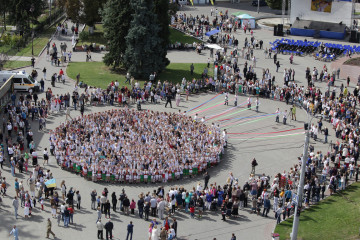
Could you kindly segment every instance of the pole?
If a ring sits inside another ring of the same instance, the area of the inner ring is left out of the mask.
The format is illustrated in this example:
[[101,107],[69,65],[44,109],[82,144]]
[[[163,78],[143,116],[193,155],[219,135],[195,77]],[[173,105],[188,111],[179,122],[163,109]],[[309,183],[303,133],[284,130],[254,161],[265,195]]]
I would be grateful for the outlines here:
[[295,207],[295,211],[294,215],[293,226],[291,236],[291,240],[296,240],[297,238],[299,223],[300,212],[302,208],[302,202],[304,186],[306,163],[308,156],[309,135],[310,121],[308,121],[308,128],[305,133],[305,141],[303,154],[301,170],[300,179],[300,183],[298,187],[298,193],[297,191],[298,197],[298,202]]
[[282,0],[282,23],[284,26],[284,20],[286,8],[286,0]]
[[49,2],[50,6],[49,7],[49,18],[50,22],[49,23],[49,27],[51,24],[51,15],[52,5],[51,0]]
[[34,55],[33,42],[34,38],[34,34],[33,25],[32,28],[32,56]]
[[257,12],[259,15],[260,4],[260,0],[258,0],[257,8]]

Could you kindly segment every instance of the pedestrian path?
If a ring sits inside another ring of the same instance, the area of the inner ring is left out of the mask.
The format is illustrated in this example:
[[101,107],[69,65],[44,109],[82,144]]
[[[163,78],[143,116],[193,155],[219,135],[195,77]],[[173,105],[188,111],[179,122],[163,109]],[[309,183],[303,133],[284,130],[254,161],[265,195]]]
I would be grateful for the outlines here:
[[[18,56],[9,56],[9,61],[31,61],[32,57]],[[36,57],[34,57],[35,59],[36,61]]]

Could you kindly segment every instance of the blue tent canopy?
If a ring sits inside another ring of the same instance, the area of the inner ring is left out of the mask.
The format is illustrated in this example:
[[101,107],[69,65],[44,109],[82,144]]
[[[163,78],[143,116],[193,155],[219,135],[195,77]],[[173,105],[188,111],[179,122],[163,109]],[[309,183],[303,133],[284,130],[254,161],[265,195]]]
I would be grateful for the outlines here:
[[211,31],[210,31],[205,34],[206,36],[210,36],[220,32],[219,30],[215,29]]

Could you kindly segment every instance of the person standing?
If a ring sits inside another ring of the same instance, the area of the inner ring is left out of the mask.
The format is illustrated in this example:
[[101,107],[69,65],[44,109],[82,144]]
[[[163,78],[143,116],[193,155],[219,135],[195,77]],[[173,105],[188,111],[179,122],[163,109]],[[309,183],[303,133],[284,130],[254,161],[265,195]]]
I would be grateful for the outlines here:
[[258,164],[255,158],[252,160],[251,166],[252,164],[252,169],[251,174],[255,174],[255,169]]
[[177,235],[177,228],[178,224],[177,223],[176,218],[173,218],[172,228],[174,229],[175,233],[175,238]]
[[31,64],[32,68],[34,68],[35,62],[35,58],[33,56],[31,59]]
[[101,219],[98,219],[96,223],[98,231],[97,234],[97,238],[99,239],[103,239],[103,232],[104,226],[102,222],[101,223]]
[[286,125],[287,115],[287,111],[286,109],[283,115],[283,124]]
[[52,234],[55,239],[55,234],[53,233],[51,229],[52,225],[50,218],[48,218],[47,223],[47,229],[46,238],[49,238],[49,234]]
[[172,108],[172,103],[171,102],[172,96],[170,92],[169,92],[166,97],[167,99],[165,106],[165,109],[169,103],[170,104],[170,108]]
[[109,219],[107,223],[106,223],[104,227],[106,231],[106,240],[110,239],[108,238],[112,239],[112,231],[114,226],[113,225],[113,224],[110,219]]
[[204,180],[205,182],[204,189],[206,189],[207,188],[210,177],[211,176],[207,173],[209,172],[205,172],[205,176]]
[[295,120],[296,122],[296,107],[294,103],[292,109],[291,107],[291,112],[292,120]]
[[280,112],[279,108],[278,108],[275,113],[276,115],[276,122],[279,123]]
[[129,225],[128,223],[127,230],[127,235],[126,240],[128,240],[129,239],[129,235],[130,236],[130,240],[132,240],[133,230],[134,225],[133,224],[131,220]]
[[95,206],[96,204],[96,198],[97,194],[96,190],[94,190],[92,191],[90,197],[91,195],[91,208],[92,210],[96,210]]
[[17,215],[19,204],[19,202],[17,197],[16,195],[12,202],[12,204],[14,208],[15,213],[15,217],[17,220]]
[[194,69],[194,64],[192,63],[190,67],[190,71],[191,75],[193,75]]
[[11,229],[10,235],[12,235],[13,233],[14,239],[15,240],[19,240],[18,234],[18,230],[16,226],[17,225],[14,225],[12,231]]
[[164,199],[161,198],[160,202],[157,204],[158,213],[159,215],[159,217],[162,221],[164,214],[165,210],[165,206],[166,204],[164,200]]

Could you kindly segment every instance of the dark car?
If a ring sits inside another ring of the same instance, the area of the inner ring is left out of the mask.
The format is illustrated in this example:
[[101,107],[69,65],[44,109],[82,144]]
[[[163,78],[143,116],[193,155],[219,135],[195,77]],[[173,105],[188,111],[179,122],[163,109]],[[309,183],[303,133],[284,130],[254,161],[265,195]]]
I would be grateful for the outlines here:
[[[267,4],[265,0],[261,0],[259,1],[260,5],[261,6],[267,6]],[[252,2],[252,6],[253,6],[257,7],[258,5],[258,0],[253,0]]]

